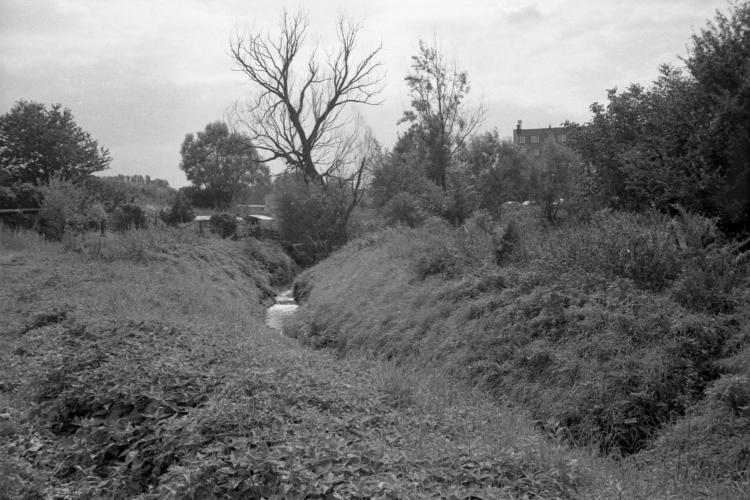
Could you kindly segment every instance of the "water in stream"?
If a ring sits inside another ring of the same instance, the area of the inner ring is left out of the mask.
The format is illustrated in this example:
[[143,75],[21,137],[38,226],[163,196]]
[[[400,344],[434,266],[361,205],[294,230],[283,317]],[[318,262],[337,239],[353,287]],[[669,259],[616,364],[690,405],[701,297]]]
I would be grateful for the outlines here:
[[278,295],[275,299],[275,304],[267,309],[266,320],[266,325],[279,331],[279,333],[283,333],[284,325],[284,321],[292,317],[298,308],[298,307],[292,295],[292,290],[288,290]]

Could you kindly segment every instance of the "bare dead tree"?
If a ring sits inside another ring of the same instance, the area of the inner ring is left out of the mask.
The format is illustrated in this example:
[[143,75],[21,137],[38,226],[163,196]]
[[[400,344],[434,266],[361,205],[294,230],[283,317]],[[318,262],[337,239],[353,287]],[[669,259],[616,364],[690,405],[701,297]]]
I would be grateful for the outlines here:
[[361,26],[339,19],[337,23],[337,47],[320,60],[316,46],[307,54],[303,50],[308,23],[307,16],[302,12],[291,15],[284,11],[280,23],[280,32],[276,35],[260,32],[251,32],[236,35],[230,42],[231,55],[238,67],[256,88],[257,92],[246,105],[236,107],[235,118],[248,130],[253,146],[263,154],[262,161],[266,162],[278,159],[285,161],[288,169],[302,173],[307,180],[323,183],[347,161],[343,157],[347,152],[347,143],[350,139],[347,129],[353,120],[349,108],[357,104],[379,104],[375,99],[382,89],[381,64],[376,60],[382,46],[358,56],[356,49]]

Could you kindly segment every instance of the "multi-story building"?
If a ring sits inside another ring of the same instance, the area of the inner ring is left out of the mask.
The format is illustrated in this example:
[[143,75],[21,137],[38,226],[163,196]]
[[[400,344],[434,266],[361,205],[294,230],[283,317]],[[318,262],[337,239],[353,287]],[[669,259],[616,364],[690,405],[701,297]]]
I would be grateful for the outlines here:
[[551,124],[548,128],[526,129],[522,129],[522,121],[518,120],[516,129],[513,132],[513,143],[528,152],[531,156],[536,157],[540,156],[542,145],[549,140],[553,140],[565,144],[568,139],[569,128],[561,127],[552,128]]

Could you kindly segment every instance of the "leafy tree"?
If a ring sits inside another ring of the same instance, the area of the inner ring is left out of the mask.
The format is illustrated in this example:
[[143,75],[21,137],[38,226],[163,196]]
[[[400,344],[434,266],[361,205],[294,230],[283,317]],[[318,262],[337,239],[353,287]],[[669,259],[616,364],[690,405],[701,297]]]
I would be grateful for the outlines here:
[[0,180],[4,185],[19,184],[45,185],[54,177],[64,180],[76,181],[90,174],[107,169],[111,159],[107,150],[99,147],[97,141],[91,138],[90,134],[79,127],[75,122],[71,111],[57,103],[49,109],[43,104],[21,100],[16,103],[9,112],[0,117]]
[[421,159],[429,179],[443,189],[447,190],[447,171],[453,155],[463,147],[467,139],[481,123],[483,116],[483,109],[468,110],[462,101],[470,89],[467,72],[456,70],[455,64],[449,65],[436,45],[430,46],[420,39],[418,54],[412,57],[412,71],[405,79],[410,90],[411,103],[412,109],[405,111],[400,122],[410,122],[415,134],[421,141]]
[[509,142],[500,140],[497,129],[473,136],[459,156],[459,160],[470,178],[479,198],[479,207],[486,210],[493,216],[498,216],[503,202],[508,201],[517,201],[530,198],[529,194],[531,189],[530,182],[531,162],[528,156],[516,146]]
[[723,182],[713,199],[727,224],[739,230],[750,230],[750,2],[731,3],[728,16],[718,11],[713,22],[709,21],[706,27],[692,36],[692,48],[685,62],[708,108],[703,135],[698,143],[698,154],[706,158],[721,177]]
[[676,203],[707,215],[720,217],[726,230],[741,231],[750,229],[750,87],[750,4],[733,4],[728,16],[717,12],[715,21],[693,36],[691,53],[685,61],[688,73],[666,65],[660,67],[658,78],[648,88],[633,84],[619,94],[616,89],[609,91],[607,106],[595,102],[591,108],[594,116],[590,122],[572,135],[572,145],[582,156],[588,168],[587,182],[590,196],[609,206],[636,209],[651,206],[664,210]]
[[591,108],[594,116],[589,124],[572,135],[572,144],[592,167],[590,171],[592,194],[609,206],[636,210],[650,205],[662,209],[676,202],[703,212],[711,212],[711,193],[715,193],[722,180],[714,167],[700,152],[699,144],[706,141],[706,121],[711,114],[694,81],[677,69],[664,65],[657,80],[647,89],[635,83],[619,94],[615,89],[608,92],[609,105],[593,104]]
[[214,122],[207,125],[205,130],[196,134],[188,133],[182,143],[180,168],[185,171],[187,177],[197,189],[203,192],[208,202],[215,207],[225,207],[231,204],[236,194],[246,185],[267,182],[269,171],[267,166],[259,162],[258,156],[247,136],[230,131],[228,125],[222,122]]
[[402,193],[409,194],[412,201],[427,188],[425,183],[429,182],[421,165],[421,155],[420,151],[421,143],[416,129],[410,128],[405,133],[400,134],[392,150],[385,155],[372,171],[372,180],[370,186],[370,191],[373,203],[378,208],[382,208],[394,197]]

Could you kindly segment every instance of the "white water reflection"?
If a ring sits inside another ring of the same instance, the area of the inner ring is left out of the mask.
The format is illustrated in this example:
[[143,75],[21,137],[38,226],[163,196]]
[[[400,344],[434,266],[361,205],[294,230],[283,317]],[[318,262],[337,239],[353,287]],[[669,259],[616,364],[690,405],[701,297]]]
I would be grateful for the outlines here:
[[288,290],[278,295],[275,299],[276,303],[267,309],[266,321],[266,325],[283,333],[284,321],[292,317],[298,308],[292,294],[292,290]]

